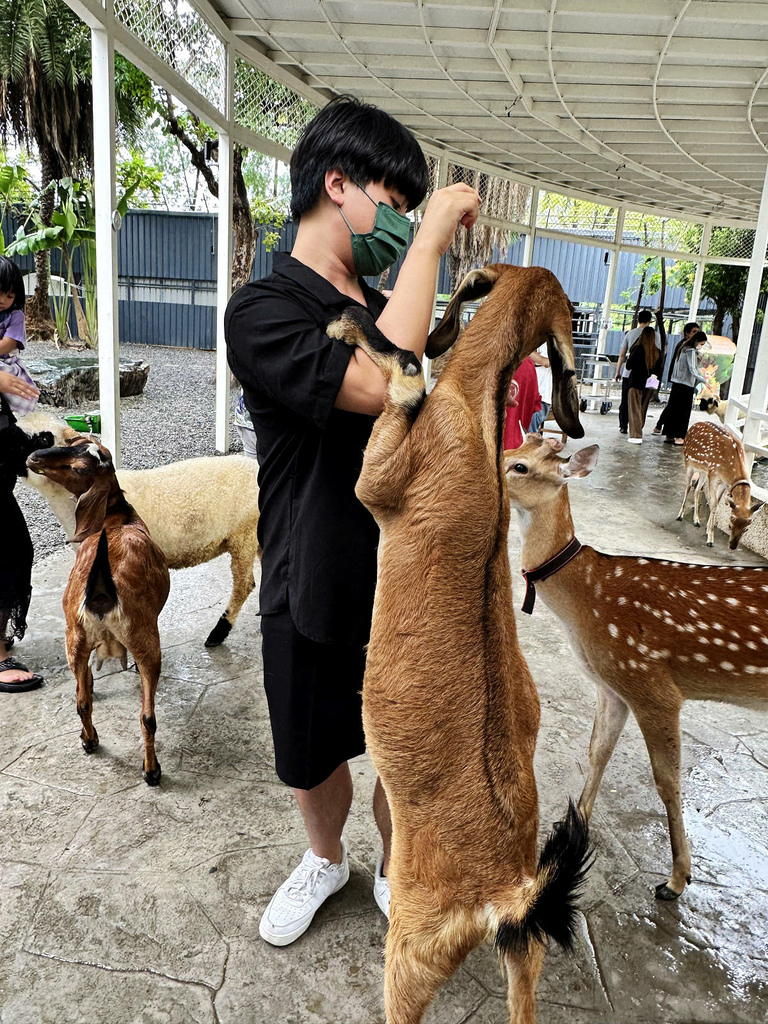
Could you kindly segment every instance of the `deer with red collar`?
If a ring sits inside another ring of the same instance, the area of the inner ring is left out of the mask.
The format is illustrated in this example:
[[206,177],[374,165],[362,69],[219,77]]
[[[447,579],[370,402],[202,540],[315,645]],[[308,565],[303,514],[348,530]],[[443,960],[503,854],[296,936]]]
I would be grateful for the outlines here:
[[686,699],[732,702],[768,701],[768,639],[764,630],[768,609],[768,568],[698,565],[645,557],[614,556],[580,544],[575,538],[566,483],[571,479],[586,477],[596,465],[598,449],[594,444],[563,460],[560,443],[529,434],[521,448],[505,452],[505,470],[511,505],[517,509],[522,542],[522,567],[528,587],[524,611],[533,611],[536,592],[561,622],[583,670],[597,683],[597,708],[589,749],[589,771],[578,806],[589,818],[601,779],[631,709],[640,727],[650,756],[656,786],[667,812],[673,859],[671,876],[655,889],[658,899],[673,900],[682,893],[691,875],[691,858],[683,821],[680,788],[680,709]]
[[82,723],[81,742],[86,754],[97,750],[99,739],[92,722],[93,675],[89,664],[90,652],[95,651],[97,668],[105,657],[117,657],[125,669],[129,650],[140,673],[142,692],[140,723],[144,741],[143,778],[149,786],[158,785],[162,774],[155,752],[155,721],[154,702],[161,666],[161,653],[157,619],[169,595],[170,579],[166,558],[133,508],[126,500],[117,481],[110,452],[92,436],[78,435],[63,446],[36,451],[27,459],[27,468],[56,482],[77,496],[75,541],[80,544],[63,599],[66,626],[65,639],[67,659],[76,680],[77,709]]
[[713,547],[716,510],[724,494],[728,492],[728,503],[731,508],[729,546],[731,550],[735,550],[743,533],[750,524],[756,506],[752,506],[750,483],[746,466],[743,443],[735,433],[724,425],[710,421],[702,421],[691,426],[686,434],[683,449],[687,478],[686,489],[677,519],[683,520],[686,505],[691,488],[695,486],[693,523],[700,527],[699,510],[700,492],[705,489],[710,511],[707,527],[707,546]]

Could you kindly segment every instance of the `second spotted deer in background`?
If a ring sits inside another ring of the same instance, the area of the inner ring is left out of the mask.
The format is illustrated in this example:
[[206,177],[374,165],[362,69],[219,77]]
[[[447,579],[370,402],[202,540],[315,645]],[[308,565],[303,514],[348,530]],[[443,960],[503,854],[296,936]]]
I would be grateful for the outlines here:
[[678,518],[683,519],[690,490],[695,486],[693,523],[699,527],[699,499],[701,491],[705,489],[710,511],[707,527],[707,546],[713,546],[716,510],[723,495],[728,491],[728,503],[731,509],[729,546],[732,550],[736,548],[742,535],[751,522],[755,507],[751,502],[751,491],[743,444],[736,434],[724,425],[710,421],[695,423],[687,432],[683,449],[687,477],[686,488]]
[[566,484],[569,479],[588,476],[597,462],[597,445],[576,452],[566,460],[557,455],[563,445],[531,434],[520,448],[505,453],[505,469],[511,504],[518,510],[522,544],[522,566],[530,585],[525,610],[532,610],[533,586],[561,622],[582,668],[597,684],[597,707],[589,750],[589,772],[578,806],[590,817],[601,779],[631,709],[637,719],[649,752],[656,786],[667,812],[673,858],[672,874],[656,890],[659,899],[672,900],[682,893],[691,876],[691,857],[683,822],[680,785],[680,710],[685,699],[724,701],[737,704],[768,703],[768,568],[697,565],[644,557],[610,555],[576,542]]

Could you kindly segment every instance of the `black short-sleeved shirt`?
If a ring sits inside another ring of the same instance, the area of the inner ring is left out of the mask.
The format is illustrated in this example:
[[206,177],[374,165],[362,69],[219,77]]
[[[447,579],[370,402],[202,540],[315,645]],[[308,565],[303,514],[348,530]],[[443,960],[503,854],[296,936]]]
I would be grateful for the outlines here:
[[[264,615],[290,608],[296,628],[306,637],[319,642],[360,646],[368,642],[375,586],[378,526],[353,492],[375,418],[333,408],[352,353],[346,344],[325,334],[326,324],[355,302],[315,272],[286,254],[275,254],[273,274],[244,286],[232,296],[224,316],[229,365],[243,388],[245,404],[251,416],[258,444],[260,503],[259,537],[263,550],[259,612]],[[383,296],[360,281],[370,312],[377,319],[386,302]]]

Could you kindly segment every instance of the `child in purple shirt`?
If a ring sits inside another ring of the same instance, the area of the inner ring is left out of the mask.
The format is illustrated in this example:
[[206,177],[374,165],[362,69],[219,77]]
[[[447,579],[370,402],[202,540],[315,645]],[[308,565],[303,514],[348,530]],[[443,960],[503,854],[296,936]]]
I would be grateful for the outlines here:
[[[18,267],[8,257],[0,256],[0,369],[10,373],[32,384],[34,383],[19,356],[19,352],[24,349],[26,340],[24,307],[26,298],[22,275]],[[5,398],[14,415],[23,415],[35,408],[38,399],[30,399],[14,394],[6,394]]]

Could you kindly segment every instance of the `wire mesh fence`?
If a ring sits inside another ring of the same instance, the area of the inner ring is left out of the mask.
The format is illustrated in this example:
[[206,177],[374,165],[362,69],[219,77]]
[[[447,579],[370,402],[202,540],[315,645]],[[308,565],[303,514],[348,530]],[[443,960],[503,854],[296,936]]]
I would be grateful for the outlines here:
[[695,254],[699,252],[702,238],[702,225],[695,223],[629,210],[625,215],[621,242],[625,244]]
[[569,197],[552,192],[541,191],[537,211],[537,227],[566,233],[599,238],[612,241],[615,236],[618,209],[586,200]]
[[715,226],[712,230],[707,255],[716,257],[750,259],[754,245],[755,231],[748,229],[739,229],[722,226]]
[[238,124],[290,149],[294,147],[302,131],[317,112],[317,108],[290,88],[276,81],[239,55],[235,61],[234,82],[234,119]]
[[164,62],[186,80],[219,111],[224,112],[226,55],[222,40],[193,6],[184,0],[114,0],[114,16]]

